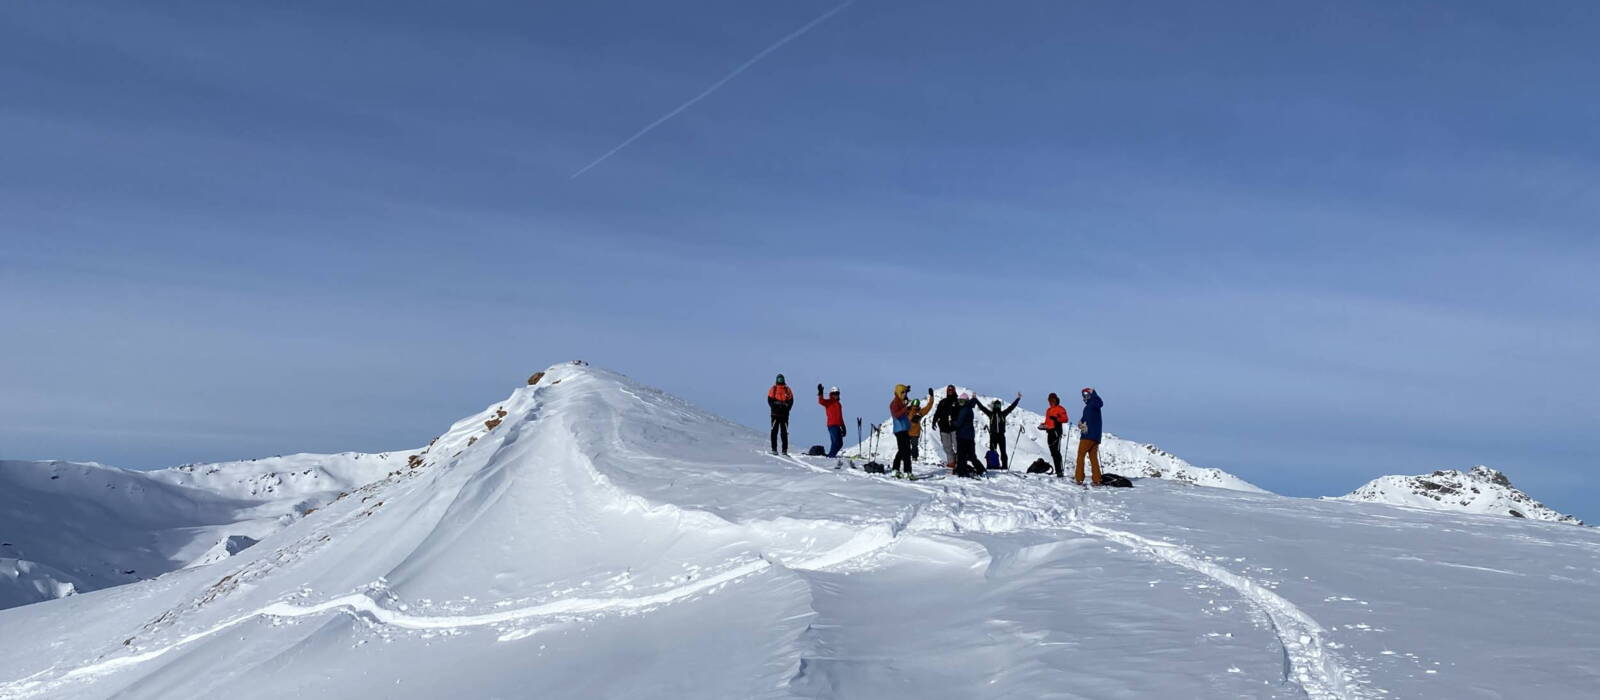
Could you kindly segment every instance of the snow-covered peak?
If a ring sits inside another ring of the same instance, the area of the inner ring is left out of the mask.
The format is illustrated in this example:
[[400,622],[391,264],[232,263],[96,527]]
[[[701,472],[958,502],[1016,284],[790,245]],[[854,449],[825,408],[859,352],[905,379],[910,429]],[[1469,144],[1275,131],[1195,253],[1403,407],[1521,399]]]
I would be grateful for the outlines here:
[[[1160,478],[1196,485],[1262,493],[1266,491],[1237,476],[1216,468],[1198,467],[1152,444],[1135,442],[1105,431],[1099,451],[1102,470],[1134,478]],[[1045,421],[1042,413],[1045,396],[1027,396],[1006,418],[1006,436],[1012,470],[1024,470],[1037,459],[1051,461],[1045,433],[1037,428]],[[876,457],[885,463],[892,459],[895,449],[891,420],[885,419],[880,425],[877,439],[870,432],[858,437],[860,443],[845,450],[844,454],[855,457]],[[1082,404],[1063,401],[1071,420],[1061,446],[1064,466],[1070,477],[1080,436],[1077,427]],[[939,439],[930,414],[924,418],[918,449],[922,463],[937,463],[942,460]],[[957,395],[972,393],[986,407],[1000,400],[1003,409],[1016,397],[989,396],[958,386]],[[986,450],[989,420],[979,411],[975,421],[979,438],[979,456]],[[880,404],[862,412],[868,415],[886,415],[890,397],[885,397]],[[911,398],[927,401],[926,393]]]
[[[766,436],[611,371],[562,364],[453,427],[382,478],[340,495],[259,541],[204,539],[218,561],[113,589],[0,612],[0,698],[275,697],[288,693],[326,697],[894,698],[1047,696],[1069,686],[1085,697],[1301,697],[1319,700],[1506,695],[1534,686],[1550,697],[1578,697],[1591,685],[1582,637],[1600,620],[1591,604],[1600,558],[1600,532],[1539,522],[1506,523],[1503,538],[1458,524],[1470,516],[1410,510],[1375,519],[1367,506],[1145,480],[1135,489],[1083,489],[1062,480],[1007,473],[961,480],[924,466],[915,482],[867,474],[827,460],[766,454]],[[30,587],[43,582],[38,569],[0,561],[0,576]],[[1493,664],[1484,659],[1532,649],[1545,664]],[[1466,605],[1474,609],[1474,625],[1451,624]],[[1010,417],[1027,435],[1037,414]]]
[[1583,525],[1578,518],[1558,512],[1540,503],[1512,485],[1509,479],[1501,472],[1480,464],[1465,472],[1458,470],[1438,470],[1430,474],[1414,476],[1394,475],[1380,477],[1338,499],[1522,518]]

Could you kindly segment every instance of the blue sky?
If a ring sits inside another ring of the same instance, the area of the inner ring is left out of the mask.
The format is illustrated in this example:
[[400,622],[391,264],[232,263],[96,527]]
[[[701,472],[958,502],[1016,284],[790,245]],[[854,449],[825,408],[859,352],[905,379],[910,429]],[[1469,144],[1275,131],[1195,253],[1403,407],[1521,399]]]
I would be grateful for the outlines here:
[[[1290,495],[1341,494],[1377,475],[1488,463],[1555,508],[1600,521],[1599,462],[1600,94],[1593,90],[1600,12],[1593,3],[1267,3],[857,2],[576,179],[570,175],[836,2],[14,3],[0,17],[0,357],[0,457],[88,459],[137,468],[301,451],[382,450],[422,445],[455,419],[501,398],[533,370],[574,357],[616,368],[750,425],[765,425],[764,390],[779,370],[797,385],[840,384],[850,416],[882,417],[891,384],[965,383],[999,395],[1021,390],[1035,409],[1047,391],[1104,390],[1107,428]],[[799,408],[796,442],[823,442],[821,409]]]

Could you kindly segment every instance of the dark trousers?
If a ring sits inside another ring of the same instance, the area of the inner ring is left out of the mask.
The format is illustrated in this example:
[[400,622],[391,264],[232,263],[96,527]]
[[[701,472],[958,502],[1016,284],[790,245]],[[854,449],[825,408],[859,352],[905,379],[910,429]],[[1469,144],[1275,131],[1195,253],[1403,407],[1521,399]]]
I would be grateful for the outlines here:
[[908,475],[912,472],[912,465],[914,449],[914,444],[908,432],[894,432],[897,449],[892,465],[897,472],[903,468]]
[[1006,435],[1003,433],[990,433],[989,438],[989,449],[997,451],[1001,462],[1001,469],[1009,469],[1009,457],[1007,453],[1007,446]]
[[789,441],[788,432],[788,415],[773,414],[771,417],[771,432],[770,437],[771,447],[771,451],[776,452],[779,450],[779,439],[781,434],[782,444],[782,451],[787,454]]
[[835,426],[829,425],[828,429],[830,440],[830,447],[827,456],[831,458],[836,457],[843,444],[843,440],[845,433],[845,429],[843,425]]
[[1061,451],[1061,447],[1062,431],[1059,429],[1047,431],[1047,441],[1054,467],[1054,472],[1056,476],[1063,476],[1063,467]]
[[976,438],[963,438],[957,437],[957,455],[955,473],[958,476],[975,477],[986,470],[983,464],[976,455]]
[[910,454],[912,460],[920,459],[919,451],[920,439],[920,435],[916,436],[911,436],[908,434]]

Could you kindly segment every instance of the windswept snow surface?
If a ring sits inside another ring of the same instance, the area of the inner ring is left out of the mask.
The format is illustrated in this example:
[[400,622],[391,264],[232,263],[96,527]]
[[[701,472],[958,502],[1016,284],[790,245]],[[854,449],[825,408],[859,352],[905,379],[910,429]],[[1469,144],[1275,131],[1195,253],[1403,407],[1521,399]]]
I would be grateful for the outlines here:
[[1479,465],[1466,472],[1455,470],[1438,470],[1428,475],[1410,476],[1390,475],[1373,480],[1340,499],[1411,507],[1523,518],[1579,525],[1584,524],[1577,518],[1551,509],[1513,486],[1508,478],[1499,471]]
[[484,412],[457,423],[400,473],[359,488],[218,565],[0,612],[0,699],[208,697],[1005,698],[1347,698],[1590,697],[1600,681],[1600,534],[1544,522],[1392,509],[1141,479],[1133,489],[1084,490],[1054,478],[1004,474],[980,481],[941,476],[906,482],[835,467],[835,460],[765,456],[765,436],[604,370],[563,364]]
[[[1219,469],[1198,467],[1153,445],[1130,441],[1105,431],[1099,450],[1101,470],[1133,478],[1144,477],[1159,478],[1198,485],[1252,492],[1266,492],[1239,477]],[[1036,459],[1051,461],[1045,432],[1037,429],[1044,421],[1043,414],[1029,410],[1027,403],[1020,403],[1006,418],[1006,438],[1012,470],[1023,471]],[[890,463],[896,450],[891,418],[878,425],[878,435],[855,436],[859,443],[843,451],[846,456],[861,458],[874,458],[886,465]],[[933,426],[932,412],[924,417],[918,445],[920,461],[928,465],[939,465],[944,460],[938,432]],[[1066,404],[1073,423],[1064,434],[1061,445],[1064,468],[1071,477],[1080,436],[1075,423],[1079,418],[1080,405]],[[978,412],[974,424],[977,428],[979,457],[987,450],[989,421],[982,412]],[[983,406],[989,406],[1001,397],[979,396]],[[885,416],[890,398],[884,398],[878,411]],[[1035,401],[1042,408],[1046,399],[1040,395]],[[1009,405],[1013,397],[1002,400],[1002,408]],[[958,395],[971,391],[957,386]],[[1107,413],[1114,417],[1114,406],[1108,406]],[[924,394],[910,398],[927,401]],[[1085,474],[1091,471],[1086,459]]]

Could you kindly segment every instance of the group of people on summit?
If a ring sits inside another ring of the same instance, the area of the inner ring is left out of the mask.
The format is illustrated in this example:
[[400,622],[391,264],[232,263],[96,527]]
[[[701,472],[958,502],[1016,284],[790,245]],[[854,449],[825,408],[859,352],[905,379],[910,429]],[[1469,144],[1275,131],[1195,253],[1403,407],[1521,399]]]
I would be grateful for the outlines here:
[[[1010,469],[1010,456],[1007,449],[1007,418],[1023,399],[1020,391],[1008,406],[997,399],[987,406],[969,392],[958,395],[954,385],[947,385],[944,396],[935,403],[934,389],[928,388],[926,400],[909,398],[909,385],[896,384],[889,407],[896,447],[892,470],[897,478],[911,478],[913,462],[917,459],[923,418],[932,412],[934,428],[938,431],[945,464],[956,476],[975,477],[988,468],[978,457],[975,418],[980,413],[988,419],[988,450],[994,454],[998,469]],[[1079,423],[1079,440],[1075,463],[1075,482],[1084,484],[1086,460],[1091,466],[1092,483],[1100,486],[1102,477],[1098,449],[1102,436],[1102,399],[1092,386],[1081,390],[1084,407]],[[770,449],[773,454],[789,454],[788,423],[795,396],[780,373],[767,395],[771,418]],[[1055,393],[1050,393],[1043,423],[1036,427],[1045,433],[1056,477],[1064,477],[1061,443],[1066,426],[1070,424],[1070,416]],[[847,435],[839,389],[835,386],[825,393],[822,383],[817,385],[817,403],[824,408],[830,441],[826,456],[837,457]]]

